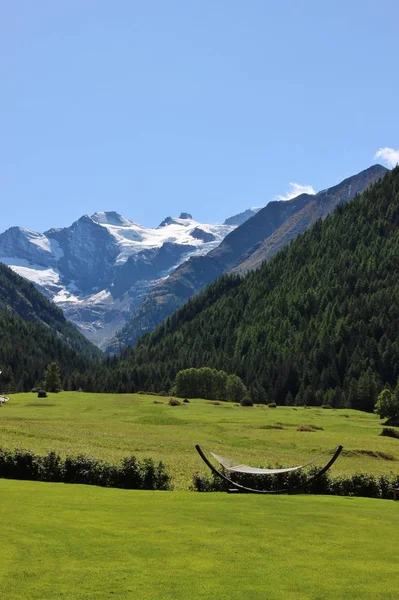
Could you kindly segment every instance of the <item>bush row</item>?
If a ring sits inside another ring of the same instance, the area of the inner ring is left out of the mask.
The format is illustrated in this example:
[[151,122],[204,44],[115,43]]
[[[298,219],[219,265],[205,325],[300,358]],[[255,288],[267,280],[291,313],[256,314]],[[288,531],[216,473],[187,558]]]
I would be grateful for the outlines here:
[[[240,473],[230,474],[230,478],[240,484],[248,487],[270,491],[287,491],[296,486],[302,486],[303,493],[378,498],[392,498],[390,491],[394,488],[399,488],[399,475],[390,474],[377,476],[364,473],[333,477],[329,471],[313,482],[307,482],[318,472],[318,468],[312,468],[308,471],[298,471],[270,476],[249,475]],[[201,492],[216,491],[227,491],[230,486],[220,478],[210,474],[203,475],[196,473],[193,477],[191,489]]]
[[126,457],[118,464],[112,464],[84,455],[62,457],[54,452],[50,452],[46,455],[38,455],[30,451],[18,449],[10,450],[0,448],[0,477],[10,479],[71,483],[130,489],[163,490],[171,490],[171,479],[162,462],[156,463],[151,459],[146,458],[139,461],[134,456]]

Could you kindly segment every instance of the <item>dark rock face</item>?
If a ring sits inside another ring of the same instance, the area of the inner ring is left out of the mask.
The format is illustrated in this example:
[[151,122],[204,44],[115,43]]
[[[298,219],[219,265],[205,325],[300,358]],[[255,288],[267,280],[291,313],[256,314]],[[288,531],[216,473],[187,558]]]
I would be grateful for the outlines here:
[[[194,256],[182,264],[166,279],[154,287],[118,335],[115,341],[110,346],[110,350],[121,345],[134,345],[142,334],[152,330],[163,320],[191,297],[196,294],[223,273],[233,270],[240,272],[259,266],[261,262],[275,253],[292,239],[310,227],[317,219],[326,217],[339,205],[352,199],[384,175],[388,170],[380,165],[375,165],[331,188],[322,191],[315,195],[303,194],[289,201],[272,201],[224,238],[219,246],[204,256]],[[271,241],[275,240],[273,249],[269,254],[264,250]]]
[[201,239],[203,241],[208,242],[212,241],[216,239],[214,235],[211,233],[205,231],[200,228],[197,227],[191,232],[191,236],[197,239]]
[[193,218],[191,214],[189,213],[183,212],[181,213],[179,218],[182,219],[191,219]]
[[49,233],[48,236],[57,241],[63,252],[58,264],[66,283],[74,282],[82,291],[88,293],[95,287],[101,289],[108,284],[111,276],[111,269],[119,253],[119,249],[115,240],[108,230],[96,223],[89,216],[83,216],[70,227]]
[[171,216],[167,216],[160,224],[159,227],[166,227],[164,226],[169,225],[175,222]]
[[260,208],[252,208],[242,212],[227,219],[224,222],[225,225],[234,225],[238,226],[241,225],[250,218],[254,216],[255,214],[261,210],[261,206]]
[[196,248],[192,246],[165,242],[160,248],[146,249],[131,257],[123,264],[114,268],[112,283],[112,293],[114,297],[118,297],[132,288],[132,286],[138,282],[151,281],[160,277],[164,277],[186,257],[191,252]]

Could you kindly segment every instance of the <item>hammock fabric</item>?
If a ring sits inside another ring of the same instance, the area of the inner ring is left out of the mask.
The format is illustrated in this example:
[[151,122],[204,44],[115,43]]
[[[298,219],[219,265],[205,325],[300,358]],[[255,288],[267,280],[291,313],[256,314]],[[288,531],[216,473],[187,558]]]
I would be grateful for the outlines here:
[[[321,477],[331,466],[337,459],[343,448],[340,444],[326,465],[323,467],[314,475],[304,483],[297,484],[289,488],[285,488],[280,490],[265,490],[247,487],[232,480],[224,473],[217,470],[208,459],[198,444],[195,448],[202,459],[214,474],[233,487],[228,492],[237,492],[263,494],[273,494],[294,493],[302,490],[307,487],[310,483]],[[226,470],[245,473],[267,475],[295,471],[303,468],[313,463],[319,459],[315,459],[308,463],[299,466],[286,469],[259,469],[236,463],[233,461],[212,453],[212,456],[218,460]]]
[[257,468],[253,467],[243,464],[237,463],[234,461],[211,452],[210,454],[227,470],[230,471],[242,473],[264,475],[276,475],[276,474],[292,472],[302,469],[320,460],[320,457],[316,458],[309,462],[305,464],[289,468]]

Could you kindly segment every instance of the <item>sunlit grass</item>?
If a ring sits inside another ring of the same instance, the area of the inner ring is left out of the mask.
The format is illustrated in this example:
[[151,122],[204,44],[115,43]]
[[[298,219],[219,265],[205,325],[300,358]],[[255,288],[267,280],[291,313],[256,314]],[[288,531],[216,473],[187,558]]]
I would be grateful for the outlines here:
[[397,600],[397,573],[399,504],[391,501],[320,496],[284,496],[276,497],[178,492],[142,492],[99,488],[86,486],[0,480],[0,528],[1,534],[0,597],[6,600],[89,600],[106,598],[148,600],[207,600],[248,598],[252,600]]
[[[244,408],[230,403],[216,404],[202,400],[195,400],[177,407],[168,406],[168,398],[138,395],[92,394],[64,392],[59,394],[49,394],[48,399],[39,399],[33,393],[12,395],[8,404],[0,409],[0,445],[7,448],[19,447],[40,452],[55,450],[64,455],[82,453],[112,461],[117,461],[128,454],[164,461],[173,475],[175,489],[187,489],[194,471],[207,471],[194,449],[196,442],[225,456],[260,465],[273,464],[295,465],[322,454],[327,455],[339,444],[344,445],[344,453],[333,467],[333,474],[350,473],[360,470],[375,474],[397,472],[399,467],[399,442],[395,439],[380,436],[381,422],[376,415],[350,410],[336,410],[278,407],[274,409],[262,406]],[[300,424],[323,428],[313,431],[296,431]]]

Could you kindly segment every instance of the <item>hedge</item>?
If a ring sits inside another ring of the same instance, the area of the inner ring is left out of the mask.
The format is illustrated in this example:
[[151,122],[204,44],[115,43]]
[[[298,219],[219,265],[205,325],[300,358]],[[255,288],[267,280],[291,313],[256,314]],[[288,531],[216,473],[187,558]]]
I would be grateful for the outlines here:
[[[229,475],[231,479],[244,486],[271,491],[281,490],[286,492],[293,487],[300,485],[302,493],[377,498],[391,498],[390,489],[399,488],[399,475],[391,474],[378,476],[362,473],[334,477],[328,472],[307,485],[308,481],[318,472],[318,468],[312,468],[308,471],[298,471],[270,476],[261,476],[237,473]],[[226,482],[212,474],[203,475],[196,473],[193,477],[191,489],[198,492],[219,491],[227,491],[231,486]]]
[[63,458],[55,452],[50,452],[45,455],[38,455],[30,451],[18,449],[9,450],[0,447],[0,478],[84,484],[126,489],[167,490],[171,489],[171,478],[162,462],[156,463],[151,459],[145,458],[140,461],[133,456],[124,458],[119,464],[110,464],[104,461],[84,455],[70,456]]

